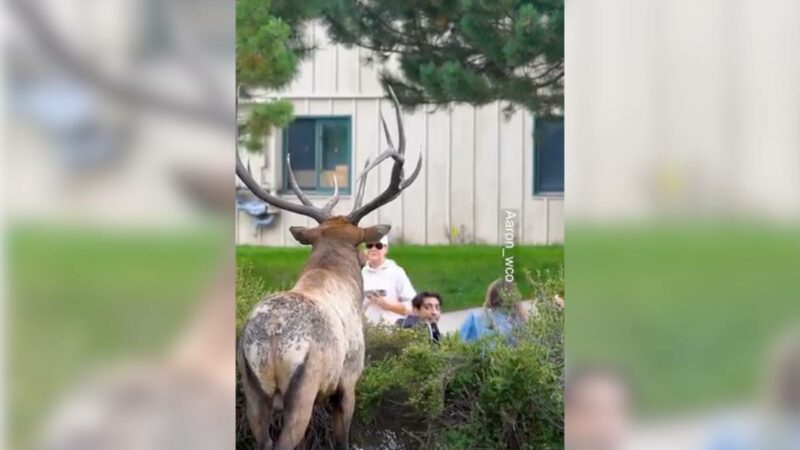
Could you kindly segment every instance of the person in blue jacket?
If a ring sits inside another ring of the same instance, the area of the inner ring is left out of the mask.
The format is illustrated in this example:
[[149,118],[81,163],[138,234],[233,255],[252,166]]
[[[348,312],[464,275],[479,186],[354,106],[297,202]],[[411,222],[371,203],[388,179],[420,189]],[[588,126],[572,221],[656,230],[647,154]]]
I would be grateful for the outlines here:
[[488,287],[483,308],[471,311],[461,326],[459,332],[461,339],[467,342],[473,342],[490,333],[497,333],[508,336],[514,327],[526,321],[527,314],[521,301],[521,295],[516,285],[501,278],[495,281]]

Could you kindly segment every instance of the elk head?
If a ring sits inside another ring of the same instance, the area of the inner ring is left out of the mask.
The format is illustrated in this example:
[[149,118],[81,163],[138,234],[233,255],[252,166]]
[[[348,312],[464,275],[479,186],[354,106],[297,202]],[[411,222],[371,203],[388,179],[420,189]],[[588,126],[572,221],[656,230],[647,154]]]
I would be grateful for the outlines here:
[[[352,211],[346,216],[333,216],[333,209],[339,201],[338,184],[334,177],[334,193],[330,200],[321,208],[314,206],[298,185],[291,167],[290,157],[287,153],[288,182],[301,204],[294,203],[271,194],[258,185],[244,166],[237,152],[236,159],[236,174],[242,181],[258,198],[275,207],[309,217],[317,221],[320,225],[314,228],[298,227],[291,227],[290,232],[299,243],[313,246],[320,241],[337,242],[355,247],[361,243],[376,241],[388,233],[391,227],[387,225],[378,225],[366,228],[358,227],[359,221],[369,213],[397,198],[401,192],[411,185],[420,172],[422,161],[421,155],[413,172],[409,178],[405,180],[403,168],[405,161],[405,135],[399,103],[391,87],[388,88],[395,107],[398,131],[398,145],[395,147],[382,114],[380,118],[390,148],[381,153],[372,162],[368,157],[362,172],[356,181],[357,189]],[[369,203],[362,205],[368,172],[390,157],[394,162],[388,187]]]

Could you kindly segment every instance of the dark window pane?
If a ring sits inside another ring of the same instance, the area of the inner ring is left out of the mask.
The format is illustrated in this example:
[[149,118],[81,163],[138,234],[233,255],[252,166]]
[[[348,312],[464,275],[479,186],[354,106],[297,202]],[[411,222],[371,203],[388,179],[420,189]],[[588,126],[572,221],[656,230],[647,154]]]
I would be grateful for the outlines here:
[[562,117],[558,119],[537,119],[535,130],[535,193],[563,193],[564,189],[564,122]]
[[[292,168],[299,185],[302,189],[316,189],[315,125],[315,121],[311,120],[298,119],[291,124],[287,133],[288,147]],[[285,187],[288,188],[288,176],[285,181]]]
[[[284,147],[291,157],[292,168],[300,186],[304,190],[309,191],[333,189],[335,179],[340,189],[347,193],[350,189],[351,154],[350,119],[341,117],[315,118],[298,118],[284,130]],[[289,190],[288,176],[285,176],[284,189]]]
[[349,120],[343,119],[325,120],[321,122],[322,144],[322,170],[320,178],[320,186],[324,188],[331,188],[334,186],[333,182],[334,176],[340,188],[348,188],[350,158],[349,131]]

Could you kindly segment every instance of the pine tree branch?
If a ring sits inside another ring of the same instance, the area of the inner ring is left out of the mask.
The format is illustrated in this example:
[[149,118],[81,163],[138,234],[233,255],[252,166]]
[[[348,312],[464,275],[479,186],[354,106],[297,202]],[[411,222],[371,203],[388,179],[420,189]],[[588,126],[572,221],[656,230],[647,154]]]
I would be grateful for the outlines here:
[[155,90],[148,87],[135,85],[130,78],[114,77],[105,73],[89,62],[85,61],[64,44],[64,40],[55,35],[51,30],[55,29],[41,14],[37,9],[38,4],[25,0],[8,0],[11,9],[30,32],[33,39],[37,41],[46,54],[62,67],[102,91],[117,99],[136,106],[159,110],[167,113],[215,126],[232,127],[233,110],[212,101],[191,102],[172,96],[167,92]]

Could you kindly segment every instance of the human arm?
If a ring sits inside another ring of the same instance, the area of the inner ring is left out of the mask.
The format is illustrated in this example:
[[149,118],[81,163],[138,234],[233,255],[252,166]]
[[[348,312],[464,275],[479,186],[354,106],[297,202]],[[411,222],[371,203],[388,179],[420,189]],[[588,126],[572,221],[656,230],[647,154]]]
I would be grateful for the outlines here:
[[[520,323],[524,323],[528,321],[529,317],[529,312],[524,303],[520,301],[516,303],[515,308],[516,314]],[[532,304],[531,308],[536,308],[535,304]]]
[[362,308],[366,309],[370,304],[374,303],[374,295],[372,291],[365,291],[364,293],[364,297],[362,303]]
[[401,315],[406,315],[410,313],[410,303],[388,298],[383,296],[375,295],[372,300],[381,308]]
[[402,305],[404,306],[405,310],[400,310],[399,306],[397,311],[392,310],[397,313],[406,315],[412,313],[412,308],[411,301],[417,294],[409,278],[406,273],[402,268],[398,268],[399,270],[396,281],[396,286],[397,298]]
[[470,312],[469,314],[462,324],[459,330],[459,335],[463,341],[467,342],[471,342],[477,339],[477,333],[476,318],[474,312]]

